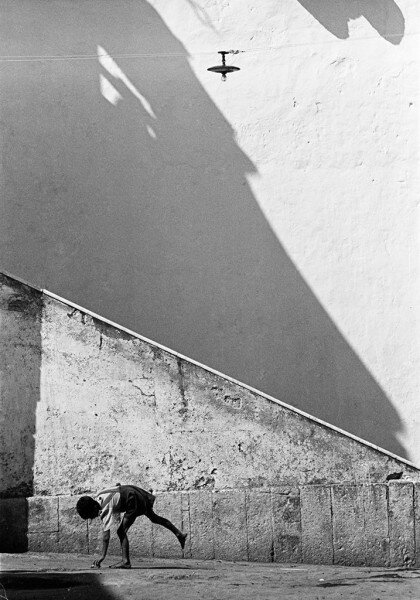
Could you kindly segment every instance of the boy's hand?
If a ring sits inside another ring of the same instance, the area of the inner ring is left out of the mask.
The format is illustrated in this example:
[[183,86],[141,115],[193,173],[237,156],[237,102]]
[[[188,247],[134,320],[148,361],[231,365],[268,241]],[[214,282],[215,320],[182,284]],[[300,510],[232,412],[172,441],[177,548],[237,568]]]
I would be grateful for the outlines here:
[[100,568],[101,566],[101,564],[103,559],[96,559],[98,560],[94,560],[93,564],[92,562],[91,568]]

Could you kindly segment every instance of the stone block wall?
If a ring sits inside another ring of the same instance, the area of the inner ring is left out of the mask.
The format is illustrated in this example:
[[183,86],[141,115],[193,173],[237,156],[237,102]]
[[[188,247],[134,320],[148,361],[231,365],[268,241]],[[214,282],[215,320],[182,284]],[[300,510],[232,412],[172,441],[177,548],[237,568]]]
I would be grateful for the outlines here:
[[[155,505],[156,512],[168,518],[177,526],[188,533],[187,543],[183,553],[174,535],[164,528],[154,525],[145,517],[138,518],[129,534],[132,557],[177,557],[242,561],[408,567],[420,567],[420,484],[403,481],[386,484],[361,484],[317,485],[212,491],[169,492],[158,495]],[[22,499],[0,499],[0,523],[4,532],[16,527],[22,510],[28,512],[27,549],[32,551],[72,552],[98,554],[101,549],[101,529],[99,520],[84,522],[78,516],[74,508],[79,496],[30,497],[22,504]],[[112,532],[109,554],[119,554],[120,550],[117,536]],[[25,532],[13,532],[21,537]]]

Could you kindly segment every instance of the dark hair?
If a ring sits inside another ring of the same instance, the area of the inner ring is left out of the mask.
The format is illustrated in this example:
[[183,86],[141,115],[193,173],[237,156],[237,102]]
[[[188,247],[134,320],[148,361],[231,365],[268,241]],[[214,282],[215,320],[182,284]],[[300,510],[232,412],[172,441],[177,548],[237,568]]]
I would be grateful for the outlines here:
[[82,519],[91,519],[97,517],[99,511],[97,510],[100,508],[99,503],[89,496],[82,496],[78,501],[76,505],[76,509],[78,513]]

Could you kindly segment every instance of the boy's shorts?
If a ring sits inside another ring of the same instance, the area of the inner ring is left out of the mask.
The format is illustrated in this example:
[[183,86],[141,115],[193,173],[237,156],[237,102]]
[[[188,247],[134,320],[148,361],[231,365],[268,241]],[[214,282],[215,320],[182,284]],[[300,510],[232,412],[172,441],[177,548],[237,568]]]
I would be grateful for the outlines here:
[[120,508],[121,512],[124,512],[127,518],[132,519],[145,514],[153,510],[153,505],[155,500],[155,496],[147,491],[132,485],[125,485],[120,488],[121,507]]

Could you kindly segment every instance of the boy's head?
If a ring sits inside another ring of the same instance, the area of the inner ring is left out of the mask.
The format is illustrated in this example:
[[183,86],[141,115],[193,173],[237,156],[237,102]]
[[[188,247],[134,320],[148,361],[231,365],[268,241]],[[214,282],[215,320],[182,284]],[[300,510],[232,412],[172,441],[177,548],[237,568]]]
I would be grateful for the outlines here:
[[76,505],[76,509],[78,513],[82,519],[92,519],[97,517],[100,511],[100,507],[99,503],[89,496],[82,496],[78,501]]

